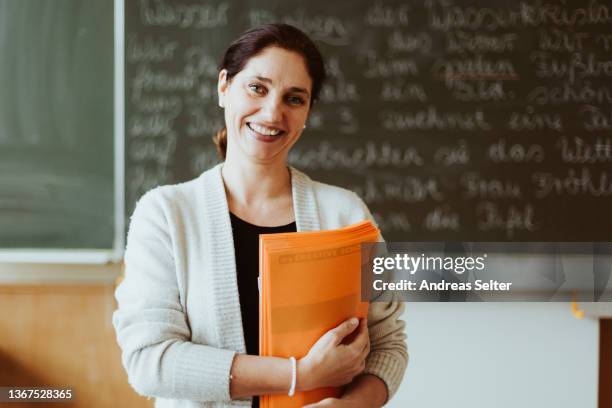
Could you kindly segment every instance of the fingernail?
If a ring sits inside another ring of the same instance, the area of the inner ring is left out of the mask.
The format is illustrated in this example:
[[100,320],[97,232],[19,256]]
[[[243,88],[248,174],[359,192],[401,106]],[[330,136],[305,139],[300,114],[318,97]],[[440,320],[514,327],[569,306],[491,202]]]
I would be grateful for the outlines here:
[[353,318],[350,320],[350,324],[352,325],[356,325],[358,324],[358,320],[357,318]]

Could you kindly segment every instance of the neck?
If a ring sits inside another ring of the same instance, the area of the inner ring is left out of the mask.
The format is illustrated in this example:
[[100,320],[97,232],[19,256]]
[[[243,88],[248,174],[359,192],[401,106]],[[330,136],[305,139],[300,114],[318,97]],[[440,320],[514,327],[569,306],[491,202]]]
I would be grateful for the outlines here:
[[249,162],[245,160],[232,160],[229,156],[222,167],[222,175],[229,201],[234,203],[241,207],[276,199],[283,197],[291,196],[291,179],[288,167],[284,162],[261,164]]

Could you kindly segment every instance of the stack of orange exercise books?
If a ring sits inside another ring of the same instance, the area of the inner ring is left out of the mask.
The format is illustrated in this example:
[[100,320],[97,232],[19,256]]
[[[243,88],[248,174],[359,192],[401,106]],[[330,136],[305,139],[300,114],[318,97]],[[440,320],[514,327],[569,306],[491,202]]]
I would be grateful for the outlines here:
[[[350,317],[367,317],[368,302],[361,302],[361,243],[378,241],[379,231],[369,220],[345,228],[324,231],[270,234],[260,234],[260,356],[294,357],[298,359],[306,355],[313,344],[326,332]],[[339,397],[342,390],[338,388],[323,388],[304,392],[296,392],[292,398],[285,395],[268,395],[260,397],[260,405],[265,408],[301,407],[328,397]]]

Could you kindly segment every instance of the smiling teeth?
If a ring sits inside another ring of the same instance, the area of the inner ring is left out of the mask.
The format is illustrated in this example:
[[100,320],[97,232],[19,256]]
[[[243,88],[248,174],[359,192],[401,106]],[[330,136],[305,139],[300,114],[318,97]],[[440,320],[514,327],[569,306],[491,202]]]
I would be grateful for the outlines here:
[[253,130],[264,135],[275,136],[281,133],[281,130],[276,129],[272,128],[269,128],[258,125],[254,123],[249,123],[249,127]]

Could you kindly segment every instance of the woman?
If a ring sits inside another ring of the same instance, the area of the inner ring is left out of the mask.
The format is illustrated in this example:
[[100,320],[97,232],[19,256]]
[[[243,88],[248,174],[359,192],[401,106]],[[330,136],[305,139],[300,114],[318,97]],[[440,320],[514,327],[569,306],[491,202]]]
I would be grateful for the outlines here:
[[[116,292],[118,307],[113,320],[130,384],[141,394],[156,397],[157,407],[245,406],[258,403],[257,395],[299,391],[328,386],[348,385],[341,399],[325,399],[314,406],[382,406],[397,389],[407,362],[400,303],[371,303],[367,320],[349,319],[324,335],[313,345],[308,354],[297,361],[283,358],[257,356],[257,237],[259,233],[320,230],[342,227],[371,217],[364,203],[352,192],[313,181],[301,172],[287,166],[287,153],[303,132],[310,109],[317,97],[325,75],[321,55],[308,37],[296,28],[281,24],[259,26],[245,33],[229,47],[222,59],[218,81],[219,104],[224,110],[226,128],[214,137],[218,148],[225,161],[194,180],[176,185],[159,187],[149,192],[139,201],[131,221],[125,258],[126,276]],[[350,344],[342,344],[342,339],[354,331],[358,331]]]

